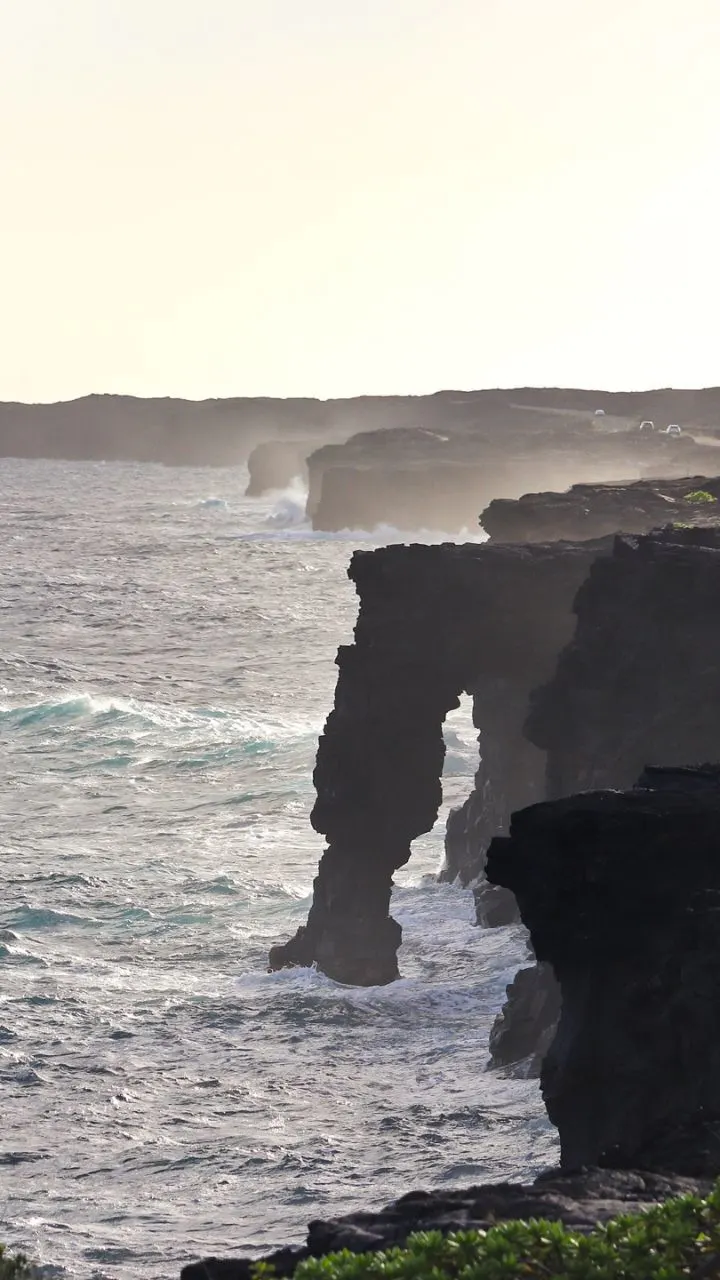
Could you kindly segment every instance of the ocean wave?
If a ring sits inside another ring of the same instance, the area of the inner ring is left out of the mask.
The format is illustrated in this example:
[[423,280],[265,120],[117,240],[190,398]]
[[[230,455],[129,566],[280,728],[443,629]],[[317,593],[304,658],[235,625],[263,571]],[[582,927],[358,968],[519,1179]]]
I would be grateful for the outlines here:
[[[94,728],[135,727],[136,732],[128,739],[115,739],[112,745],[119,747],[123,745],[131,746],[138,737],[138,728],[172,730],[181,734],[191,732],[204,738],[222,736],[223,746],[219,750],[232,749],[233,740],[239,739],[256,751],[271,748],[279,741],[301,739],[319,733],[321,726],[319,721],[289,716],[277,719],[227,708],[208,706],[185,707],[144,701],[132,698],[110,697],[77,691],[62,697],[17,705],[0,706],[0,728],[32,729],[40,727],[62,728],[75,722],[91,722]],[[111,761],[116,767],[122,760],[114,757]]]
[[43,968],[48,968],[48,963],[43,958],[26,949],[19,946],[13,946],[0,942],[0,961],[6,964],[21,965],[31,965]]
[[367,544],[374,546],[421,543],[431,545],[439,545],[445,543],[483,543],[487,541],[487,536],[477,531],[462,530],[453,532],[430,529],[402,530],[394,526],[381,524],[371,529],[348,528],[334,531],[314,530],[310,521],[304,518],[294,519],[285,525],[271,524],[267,530],[229,535],[230,540],[247,543],[282,542],[345,543],[354,545]]
[[306,510],[308,492],[300,479],[295,479],[286,489],[270,495],[275,504],[271,512],[266,516],[265,523],[270,528],[282,530],[290,530],[308,525]]
[[[292,969],[266,974],[256,972],[236,978],[234,988],[238,999],[263,1008],[265,1017],[292,1026],[304,1026],[308,1016],[314,1017],[320,1025],[336,1022],[347,1030],[353,1025],[371,1023],[378,1027],[378,1018],[395,1026],[425,1027],[434,1019],[441,1019],[445,1027],[458,1024],[475,1026],[494,1017],[501,1002],[501,994],[509,978],[508,966],[479,973],[448,974],[446,980],[430,982],[419,976],[404,976],[384,986],[352,987],[335,982],[314,968]],[[485,1050],[485,1036],[478,1035],[479,1058]],[[226,1005],[226,1011],[232,1017],[237,1011]]]
[[96,925],[97,921],[93,917],[66,912],[47,907],[32,907],[28,905],[14,909],[11,916],[14,927],[22,930],[59,928],[67,925],[84,927]]
[[170,504],[171,508],[193,510],[207,510],[230,511],[230,504],[227,499],[217,496],[212,495],[205,497],[191,497],[173,500]]
[[451,532],[425,528],[405,529],[384,522],[369,528],[348,527],[340,530],[327,531],[314,529],[306,511],[308,491],[299,477],[282,491],[277,491],[267,496],[272,503],[271,509],[264,516],[261,527],[232,535],[232,541],[249,542],[287,542],[340,543],[382,545],[393,543],[419,543],[438,544],[450,542],[464,543],[468,542],[481,543],[487,541],[487,535],[478,527]]
[[[2,1079],[6,1151],[42,1150],[47,1159],[15,1163],[4,1235],[11,1245],[79,1280],[105,1275],[130,1280],[138,1268],[121,1251],[135,1249],[148,1280],[157,1280],[195,1255],[266,1252],[280,1239],[301,1238],[311,1200],[330,1216],[357,1207],[358,1184],[372,1201],[433,1180],[439,1170],[488,1159],[482,1177],[526,1174],[552,1159],[536,1084],[483,1075],[489,1027],[527,942],[509,930],[477,930],[471,893],[427,879],[441,858],[443,812],[467,796],[479,753],[468,701],[448,718],[443,811],[434,831],[413,844],[412,861],[398,873],[392,911],[403,927],[400,984],[366,990],[343,987],[311,970],[266,974],[268,951],[306,921],[323,840],[308,821],[317,735],[334,699],[336,646],[350,641],[358,604],[345,570],[352,549],[392,541],[455,541],[459,535],[381,528],[323,533],[309,527],[302,486],[248,500],[246,469],[10,462],[7,552],[2,572],[4,645],[0,665],[0,737],[7,778],[4,815],[10,864],[4,892],[0,1067],[11,1072],[31,1068],[44,1082],[33,1087]],[[519,1114],[500,1145],[475,1117],[492,1106]],[[98,1262],[84,1251],[119,1249]],[[233,1206],[244,1203],[241,1238]],[[409,1110],[421,1098],[428,1114]],[[429,1142],[443,1133],[445,1151]]]

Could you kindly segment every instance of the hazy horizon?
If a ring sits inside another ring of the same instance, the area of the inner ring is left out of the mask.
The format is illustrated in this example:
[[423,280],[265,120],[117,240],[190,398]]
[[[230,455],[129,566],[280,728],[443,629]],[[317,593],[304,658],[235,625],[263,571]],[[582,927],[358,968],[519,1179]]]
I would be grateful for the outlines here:
[[321,402],[327,401],[362,398],[372,399],[384,397],[391,398],[420,397],[449,394],[472,394],[487,391],[509,392],[533,389],[545,391],[567,391],[576,390],[600,395],[629,394],[646,395],[658,393],[707,391],[720,390],[720,384],[692,387],[688,386],[650,387],[619,387],[615,388],[584,386],[544,386],[538,383],[533,386],[529,384],[509,386],[463,387],[440,387],[426,391],[411,392],[393,391],[376,392],[369,390],[339,395],[318,396],[307,393],[297,395],[290,392],[282,395],[262,392],[250,393],[231,393],[221,396],[212,395],[184,396],[169,392],[141,393],[109,390],[81,392],[74,396],[43,400],[0,399],[0,404],[23,404],[28,406],[61,404],[89,398],[114,397],[145,399],[176,399],[198,403],[228,399],[317,400]]
[[321,0],[269,0],[261,7],[233,0],[67,0],[7,0],[0,16],[0,148],[4,193],[0,224],[5,255],[0,323],[0,400],[47,402],[103,393],[200,399],[232,396],[339,397],[541,385],[617,390],[711,386],[720,384],[715,298],[720,282],[714,211],[716,142],[720,120],[720,11],[711,0],[545,0],[366,0],[361,9]]

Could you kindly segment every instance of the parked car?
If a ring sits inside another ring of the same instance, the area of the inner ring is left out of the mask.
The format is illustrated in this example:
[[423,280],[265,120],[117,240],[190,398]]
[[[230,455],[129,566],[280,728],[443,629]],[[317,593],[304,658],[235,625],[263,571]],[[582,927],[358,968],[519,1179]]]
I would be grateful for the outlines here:
[[653,432],[655,429],[655,423],[651,420],[643,420],[639,425],[639,432]]
[[670,423],[666,428],[664,433],[671,436],[677,437],[682,435],[682,429],[680,425],[676,423]]
[[604,409],[600,408],[599,408],[594,411],[594,416],[606,416],[605,411]]

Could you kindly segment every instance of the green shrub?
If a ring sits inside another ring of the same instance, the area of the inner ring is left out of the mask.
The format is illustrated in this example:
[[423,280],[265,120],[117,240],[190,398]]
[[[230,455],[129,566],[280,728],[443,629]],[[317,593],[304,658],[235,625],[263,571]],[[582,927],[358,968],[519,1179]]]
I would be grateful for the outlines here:
[[37,1273],[24,1256],[19,1254],[12,1256],[8,1255],[3,1245],[0,1245],[0,1280],[33,1280]]
[[701,490],[696,490],[684,495],[683,501],[693,504],[717,503],[717,498],[707,491]]
[[622,1216],[584,1235],[565,1228],[561,1223],[545,1221],[505,1222],[486,1231],[468,1231],[445,1236],[438,1231],[420,1232],[409,1239],[406,1247],[359,1255],[346,1251],[302,1263],[296,1273],[297,1280],[521,1280],[672,1280],[688,1280],[689,1276],[712,1280],[720,1276],[720,1183],[706,1200],[691,1195],[665,1202],[639,1214]]

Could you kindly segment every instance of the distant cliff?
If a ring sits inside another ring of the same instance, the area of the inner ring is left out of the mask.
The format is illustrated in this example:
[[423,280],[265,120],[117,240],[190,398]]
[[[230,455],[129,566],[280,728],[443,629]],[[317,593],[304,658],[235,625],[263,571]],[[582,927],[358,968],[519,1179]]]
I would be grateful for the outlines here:
[[[720,430],[720,389],[611,394],[588,390],[523,388],[514,390],[444,391],[425,396],[369,396],[336,400],[253,398],[233,398],[196,401],[168,398],[147,399],[118,395],[94,395],[55,404],[0,403],[0,456],[153,461],[171,464],[230,465],[244,462],[258,442],[292,440],[315,450],[310,470],[310,513],[327,522],[345,521],[346,490],[355,490],[358,472],[371,471],[346,519],[353,525],[374,517],[394,521],[394,508],[404,505],[401,515],[414,520],[422,493],[421,472],[437,497],[437,480],[448,465],[453,482],[446,489],[462,492],[464,512],[473,524],[482,505],[506,492],[493,484],[479,492],[477,479],[467,476],[468,442],[491,444],[504,453],[513,437],[527,441],[529,471],[516,495],[538,485],[533,483],[532,456],[539,436],[567,437],[594,424],[593,434],[613,434],[614,425],[629,427],[648,416],[660,427],[673,420],[709,435]],[[337,502],[331,486],[322,498],[323,473],[332,468]],[[474,460],[480,470],[485,466],[484,449]],[[594,417],[597,408],[602,408],[607,421]],[[348,485],[342,473],[349,470],[353,481]],[[616,470],[607,479],[623,478]]]
[[414,415],[414,397],[362,397],[344,400],[237,398],[196,401],[168,398],[141,398],[117,395],[91,395],[75,400],[50,404],[0,403],[0,456],[86,460],[118,460],[165,463],[169,465],[234,465],[244,463],[257,443],[270,440],[308,441],[308,451],[324,440],[346,439],[356,432],[404,425]]

